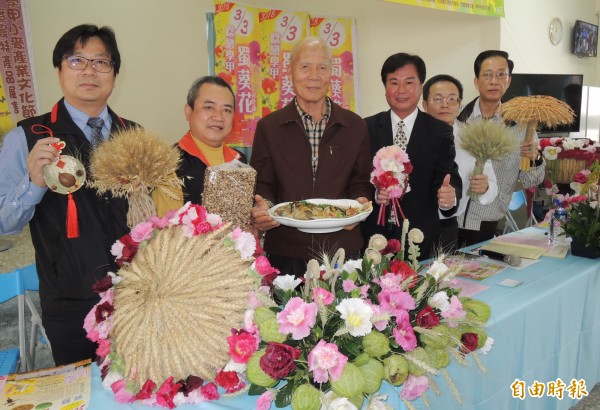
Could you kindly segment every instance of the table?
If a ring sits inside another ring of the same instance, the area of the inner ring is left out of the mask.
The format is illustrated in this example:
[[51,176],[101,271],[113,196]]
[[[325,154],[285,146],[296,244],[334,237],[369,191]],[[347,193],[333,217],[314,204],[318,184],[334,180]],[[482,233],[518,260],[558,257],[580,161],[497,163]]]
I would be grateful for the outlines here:
[[[421,399],[411,403],[418,409],[438,408],[449,409],[541,409],[569,409],[578,400],[570,399],[565,389],[562,401],[545,393],[542,398],[531,397],[526,393],[524,400],[512,396],[511,384],[518,378],[528,387],[536,380],[541,383],[555,382],[559,377],[567,386],[572,379],[585,381],[588,393],[600,379],[600,260],[591,260],[570,255],[565,259],[541,258],[539,263],[522,270],[508,269],[480,282],[490,287],[475,296],[491,305],[492,315],[488,324],[488,334],[495,339],[495,344],[490,354],[480,357],[488,372],[482,375],[473,363],[468,367],[463,367],[453,361],[447,370],[462,395],[463,403],[459,404],[448,390],[447,384],[440,375],[433,378],[443,393],[437,397],[431,390],[427,393],[431,407],[427,407]],[[142,409],[140,405],[119,405],[115,403],[111,392],[102,389],[97,367],[93,376],[90,410],[117,409]],[[256,397],[244,397],[179,407],[183,410],[194,409],[254,409]],[[390,394],[389,404],[396,409],[406,409],[387,385],[382,392]],[[507,278],[521,280],[523,284],[514,288],[503,287],[497,284]],[[530,232],[538,228],[526,228]]]

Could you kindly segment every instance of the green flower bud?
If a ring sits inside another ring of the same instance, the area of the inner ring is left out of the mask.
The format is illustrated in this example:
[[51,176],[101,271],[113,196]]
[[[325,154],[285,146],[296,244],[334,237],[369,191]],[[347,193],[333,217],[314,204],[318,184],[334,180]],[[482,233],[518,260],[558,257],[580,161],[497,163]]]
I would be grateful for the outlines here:
[[470,298],[462,297],[458,299],[460,299],[464,310],[468,314],[466,315],[467,319],[474,320],[478,321],[482,323],[486,323],[491,315],[491,309],[489,305],[482,301]]
[[365,382],[364,392],[371,394],[375,393],[379,390],[384,374],[384,367],[382,363],[375,359],[369,358],[366,364],[359,366],[359,369],[363,375]]
[[389,341],[388,337],[381,333],[377,331],[373,330],[362,338],[362,344],[364,352],[370,356],[376,358],[383,356],[390,351]]
[[352,397],[348,398],[349,401],[356,406],[357,409],[361,409],[364,401],[364,395],[360,394],[359,395]]
[[398,355],[393,355],[384,359],[384,378],[394,385],[397,386],[401,385],[406,379],[408,376],[408,364],[406,360],[402,356]]
[[362,353],[358,355],[353,362],[355,365],[360,366],[365,365],[369,360],[369,355],[365,353]]
[[311,385],[309,384],[303,384],[294,391],[292,395],[291,406],[293,410],[318,410],[321,408],[320,395],[320,391]]
[[265,321],[269,319],[276,319],[276,314],[270,308],[263,306],[256,309],[255,309],[253,317],[253,322],[258,326],[259,326]]
[[[425,364],[429,364],[429,358],[426,351],[421,347],[416,347],[413,351],[405,353],[406,355],[416,359],[421,362]],[[407,360],[408,363],[409,373],[415,376],[420,376],[425,374],[426,370],[419,366],[415,364],[411,360]]]
[[339,396],[348,398],[362,394],[364,390],[364,385],[365,381],[362,373],[356,365],[348,362],[345,366],[339,379],[337,380],[330,380],[331,387],[335,394]]
[[420,336],[420,341],[429,347],[437,349],[442,349],[446,347],[450,342],[450,336],[451,334],[449,328],[443,325],[439,325],[429,329],[436,334],[430,335],[426,333],[422,333]]
[[286,340],[287,336],[278,332],[280,326],[275,317],[271,319],[268,319],[263,322],[259,326],[260,335],[265,342],[273,342],[282,343]]
[[265,350],[260,350],[253,355],[250,359],[247,364],[246,374],[249,381],[254,384],[259,386],[266,387],[272,387],[276,385],[279,381],[272,378],[268,375],[261,369],[259,364],[261,357],[265,354]]
[[447,367],[450,363],[451,359],[447,351],[443,349],[439,349],[435,348],[425,347],[429,360],[430,365],[434,367],[439,369]]

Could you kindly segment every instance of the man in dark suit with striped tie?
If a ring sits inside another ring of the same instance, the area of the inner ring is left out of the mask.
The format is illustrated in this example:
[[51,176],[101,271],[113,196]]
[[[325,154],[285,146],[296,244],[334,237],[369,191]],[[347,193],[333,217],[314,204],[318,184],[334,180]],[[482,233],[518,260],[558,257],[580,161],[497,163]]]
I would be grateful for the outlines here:
[[[443,122],[421,111],[417,108],[422,92],[422,85],[425,81],[426,71],[425,63],[419,56],[402,53],[398,53],[391,56],[385,61],[381,70],[381,76],[385,89],[386,99],[391,109],[366,118],[370,139],[372,157],[383,147],[396,144],[405,149],[414,168],[409,179],[410,191],[403,196],[400,202],[402,209],[412,228],[419,228],[424,234],[425,239],[421,246],[421,260],[434,256],[440,236],[440,223],[438,215],[438,208],[445,215],[451,216],[455,211],[462,188],[462,184],[455,161],[455,151],[452,128]],[[380,205],[390,203],[386,190],[376,190],[375,197],[377,202],[371,215],[361,226],[365,242],[375,233],[382,233],[388,238],[400,238],[403,221],[394,221],[390,214],[391,206],[387,206],[386,226],[377,225],[377,219]]]

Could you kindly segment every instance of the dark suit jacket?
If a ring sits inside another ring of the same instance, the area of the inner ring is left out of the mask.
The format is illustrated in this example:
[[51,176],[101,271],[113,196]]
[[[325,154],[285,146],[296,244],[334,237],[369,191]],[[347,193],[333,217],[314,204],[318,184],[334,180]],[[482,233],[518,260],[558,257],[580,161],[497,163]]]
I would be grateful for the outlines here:
[[[421,247],[421,260],[426,259],[434,255],[440,234],[440,227],[437,200],[437,191],[441,186],[445,175],[450,174],[451,178],[450,184],[456,189],[458,205],[462,191],[462,182],[458,172],[458,167],[454,161],[455,157],[455,151],[453,131],[449,125],[419,110],[407,147],[407,153],[414,168],[409,178],[410,192],[406,193],[400,201],[402,209],[412,228],[419,228],[424,234],[425,240]],[[380,148],[393,144],[393,136],[390,110],[365,118],[370,138],[371,151],[373,158]],[[366,244],[371,236],[376,233],[384,234],[388,238],[400,238],[402,221],[396,228],[383,227],[376,224],[380,206],[374,203],[374,208],[372,213],[362,225],[362,231]],[[444,215],[450,216],[456,211],[455,207],[447,211],[443,211]],[[388,216],[391,207],[387,205]]]

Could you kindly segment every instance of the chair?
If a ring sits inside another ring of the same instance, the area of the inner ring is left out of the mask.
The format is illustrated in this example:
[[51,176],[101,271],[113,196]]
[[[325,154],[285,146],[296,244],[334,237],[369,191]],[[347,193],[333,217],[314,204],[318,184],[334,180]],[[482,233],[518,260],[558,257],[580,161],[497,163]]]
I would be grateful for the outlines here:
[[23,300],[26,303],[31,314],[31,330],[29,342],[29,346],[26,357],[27,370],[30,371],[34,369],[35,363],[36,348],[38,344],[38,332],[42,334],[39,340],[45,347],[50,348],[47,335],[43,326],[41,318],[29,294],[32,291],[39,291],[39,280],[36,269],[35,264],[30,265],[19,269],[23,285],[24,291]]
[[[4,375],[15,372],[22,355],[21,352],[25,352],[24,313],[24,307],[18,302],[19,334],[19,348],[13,348],[0,351],[0,374]],[[14,271],[7,273],[0,273],[0,303],[6,302],[24,293],[21,277],[19,272]]]
[[[519,226],[511,213],[517,210],[523,206],[527,206],[527,203],[525,194],[522,190],[513,192],[511,200],[508,206],[508,209],[505,216],[505,225],[503,233],[504,234],[511,232],[520,230]],[[528,227],[533,225],[537,223],[537,221],[532,213],[528,217],[524,227]]]

